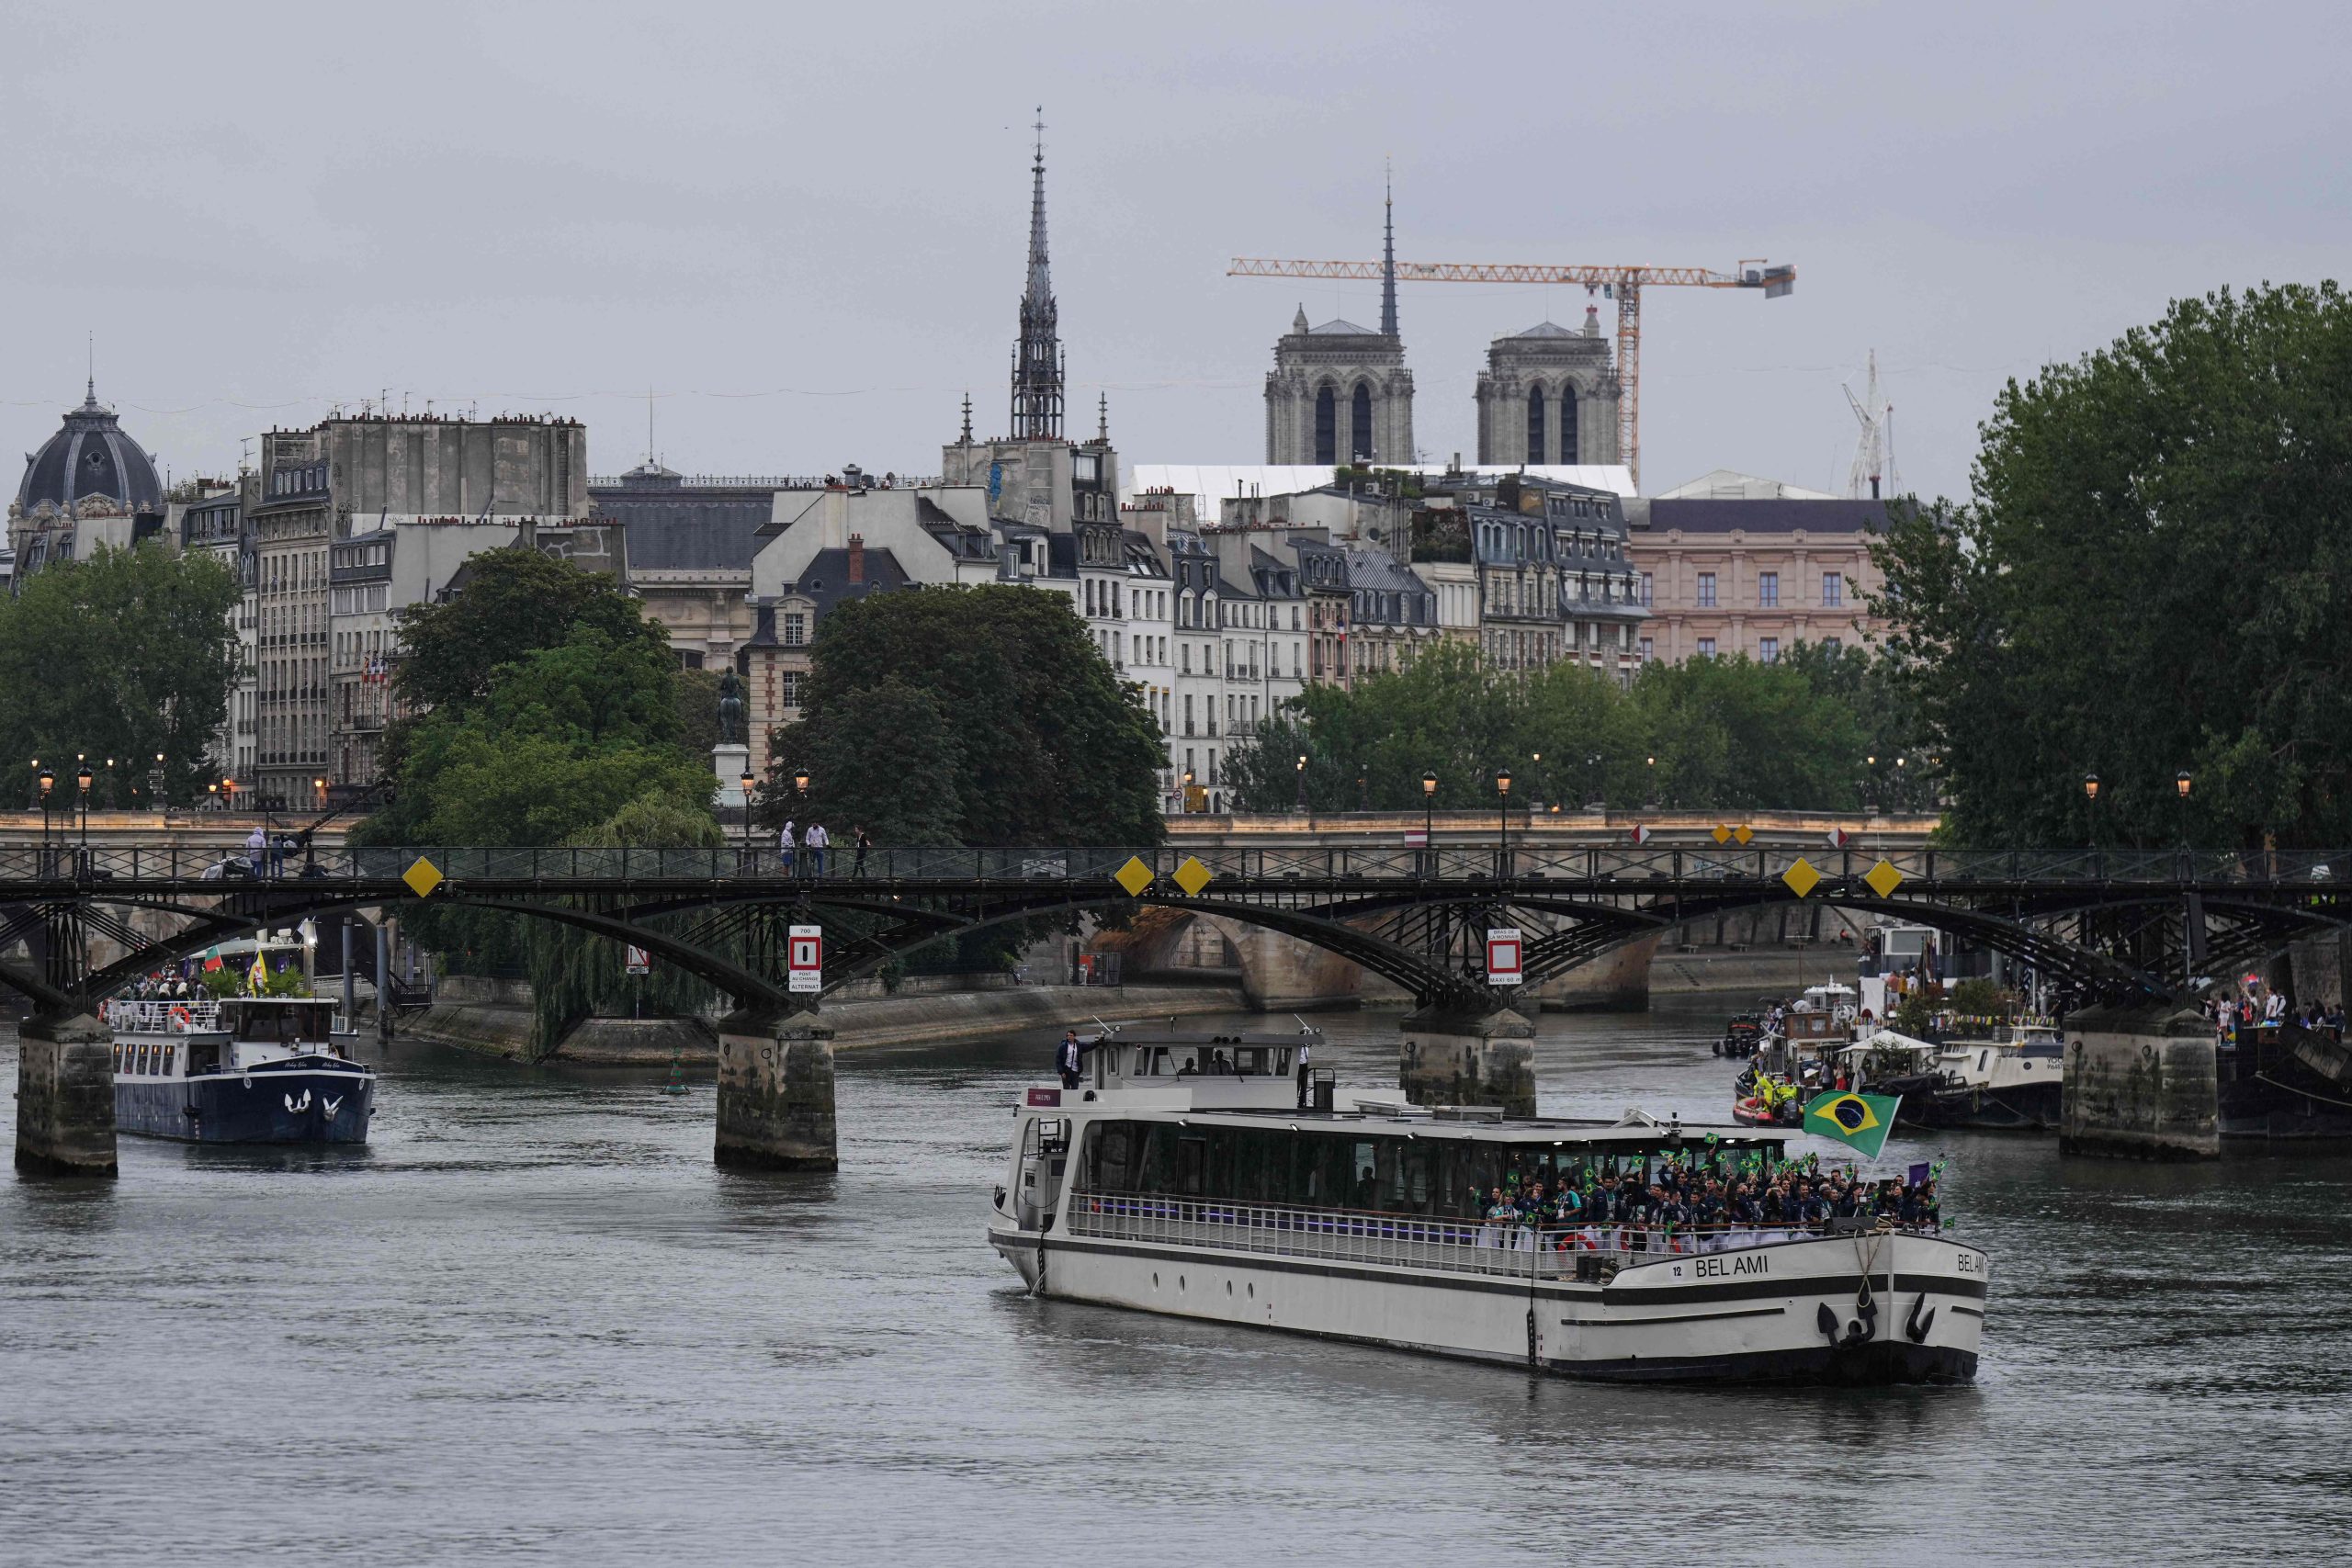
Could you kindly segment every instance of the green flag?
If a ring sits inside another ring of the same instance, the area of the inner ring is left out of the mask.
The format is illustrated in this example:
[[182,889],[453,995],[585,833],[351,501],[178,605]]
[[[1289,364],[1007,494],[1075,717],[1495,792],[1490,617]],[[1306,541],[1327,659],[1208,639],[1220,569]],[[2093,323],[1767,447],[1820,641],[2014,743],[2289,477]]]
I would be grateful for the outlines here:
[[1900,1098],[1833,1090],[1815,1097],[1806,1107],[1803,1125],[1805,1132],[1837,1139],[1859,1149],[1868,1159],[1879,1156],[1895,1118]]

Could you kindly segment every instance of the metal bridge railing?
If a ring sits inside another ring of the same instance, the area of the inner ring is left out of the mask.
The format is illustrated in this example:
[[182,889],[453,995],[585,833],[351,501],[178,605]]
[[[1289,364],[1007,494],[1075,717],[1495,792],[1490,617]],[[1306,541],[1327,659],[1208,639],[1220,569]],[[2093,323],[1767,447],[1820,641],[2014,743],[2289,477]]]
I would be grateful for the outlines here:
[[[185,844],[83,849],[74,845],[0,849],[0,884],[219,884],[223,893],[262,883],[389,882],[424,860],[451,881],[531,885],[697,885],[750,880],[925,885],[1111,883],[1131,860],[1140,860],[1164,895],[1182,863],[1195,859],[1216,883],[1274,891],[1288,883],[1345,888],[1510,881],[1521,897],[1555,882],[1585,892],[1637,893],[1657,885],[1739,889],[1777,885],[1799,857],[1788,849],[1498,846],[1185,849],[1182,847],[875,847],[861,862],[851,845],[787,853],[771,840],[743,847],[352,847],[282,852],[232,851]],[[2352,852],[1900,850],[1826,850],[1803,856],[1827,887],[1856,885],[1883,859],[1914,894],[1949,885],[2252,887],[2340,892],[2352,878]]]

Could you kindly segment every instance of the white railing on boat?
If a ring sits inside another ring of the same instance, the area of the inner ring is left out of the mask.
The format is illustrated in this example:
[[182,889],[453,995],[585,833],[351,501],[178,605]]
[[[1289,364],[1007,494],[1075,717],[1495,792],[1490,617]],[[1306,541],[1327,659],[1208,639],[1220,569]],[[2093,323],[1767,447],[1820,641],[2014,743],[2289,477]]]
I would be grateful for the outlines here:
[[183,1033],[220,1030],[219,1001],[209,998],[198,999],[117,999],[104,1003],[104,1020],[110,1028],[119,1032]]
[[1730,1251],[1873,1228],[1871,1221],[1838,1222],[1835,1231],[1790,1226],[1727,1226],[1690,1229],[1625,1224],[1538,1227],[1515,1221],[1430,1218],[1171,1197],[1076,1192],[1071,1195],[1067,1229],[1072,1235],[1521,1279],[1603,1280],[1625,1267],[1667,1258]]

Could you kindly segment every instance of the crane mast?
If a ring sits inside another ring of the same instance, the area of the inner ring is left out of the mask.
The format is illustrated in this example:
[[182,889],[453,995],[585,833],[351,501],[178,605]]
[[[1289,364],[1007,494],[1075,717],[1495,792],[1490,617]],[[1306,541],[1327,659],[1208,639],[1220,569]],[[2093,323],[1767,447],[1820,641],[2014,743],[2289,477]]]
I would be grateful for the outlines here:
[[[1697,267],[1450,262],[1395,262],[1394,276],[1399,281],[1485,283],[1572,284],[1608,293],[1617,304],[1617,360],[1621,386],[1619,446],[1637,486],[1639,481],[1639,372],[1641,336],[1640,300],[1646,286],[1760,289],[1769,299],[1792,292],[1797,269],[1791,264],[1772,265],[1761,259],[1743,259],[1729,272]],[[1297,278],[1379,279],[1386,276],[1384,263],[1238,257],[1232,260],[1227,276]]]

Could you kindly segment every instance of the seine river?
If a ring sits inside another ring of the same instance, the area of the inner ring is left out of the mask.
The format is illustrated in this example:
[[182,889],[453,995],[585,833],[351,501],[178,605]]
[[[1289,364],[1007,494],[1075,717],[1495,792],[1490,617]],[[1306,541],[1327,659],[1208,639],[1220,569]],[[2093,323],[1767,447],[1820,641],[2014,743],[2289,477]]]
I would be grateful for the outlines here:
[[[0,1186],[0,1561],[10,1563],[1273,1562],[1630,1562],[2164,1563],[2327,1557],[2352,1538],[2352,1251],[2343,1244],[2352,1156],[2168,1168],[2060,1159],[2051,1141],[1951,1134],[1890,1149],[1948,1159],[1947,1209],[1996,1259],[1981,1380],[1971,1389],[1854,1393],[1613,1388],[1028,1298],[981,1240],[1017,1087],[1044,1077],[1045,1042],[844,1053],[839,1077],[843,1168],[836,1178],[739,1178],[711,1168],[712,1088],[665,1098],[655,1077],[520,1069],[400,1045],[386,1059],[373,1146],[344,1156],[198,1150],[124,1138],[118,1184]],[[1720,1118],[1731,1073],[1703,1044],[1723,1005],[1634,1017],[1546,1019],[1540,1057],[1544,1111],[1612,1115],[1627,1105]],[[1394,1083],[1394,1018],[1326,1017],[1343,1083]],[[0,1032],[0,1073],[16,1084],[14,1033]]]

